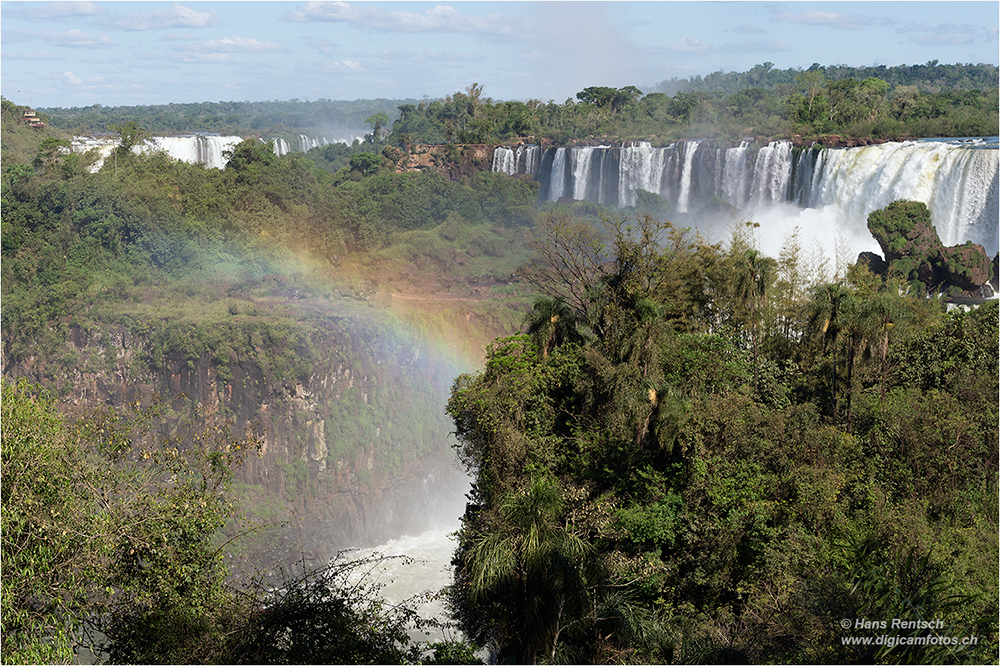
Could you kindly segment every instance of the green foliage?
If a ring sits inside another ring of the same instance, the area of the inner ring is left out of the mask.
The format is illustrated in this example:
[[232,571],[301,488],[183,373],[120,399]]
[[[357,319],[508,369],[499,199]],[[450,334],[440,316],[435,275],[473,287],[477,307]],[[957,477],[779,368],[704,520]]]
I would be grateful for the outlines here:
[[442,621],[421,619],[415,608],[433,595],[423,594],[391,605],[383,600],[372,577],[391,560],[413,561],[404,557],[343,558],[295,578],[258,575],[234,589],[229,574],[250,575],[226,569],[228,547],[241,531],[219,544],[222,527],[232,530],[239,505],[229,486],[235,469],[261,446],[262,438],[252,430],[238,438],[224,425],[210,425],[164,441],[149,430],[157,411],[136,405],[71,422],[58,415],[52,398],[25,381],[4,382],[1,394],[3,423],[2,550],[5,569],[0,605],[5,663],[68,663],[76,660],[79,647],[89,647],[99,658],[116,663],[426,663],[475,663],[475,647],[457,639],[427,645],[414,641],[409,632],[429,628],[448,629]]
[[[995,630],[996,583],[997,365],[997,304],[945,315],[932,303],[900,295],[897,284],[852,268],[848,280],[802,290],[790,252],[776,265],[736,237],[728,254],[649,220],[607,220],[602,231],[569,216],[541,220],[539,257],[530,275],[545,294],[523,321],[529,335],[499,340],[490,348],[483,373],[457,379],[447,411],[455,422],[459,456],[477,480],[455,557],[459,578],[452,596],[461,625],[481,640],[493,638],[499,658],[569,660],[681,660],[770,662],[973,661],[996,651]],[[572,575],[544,594],[546,576],[533,578],[518,545],[532,529],[521,521],[532,514],[581,541],[581,555],[561,557],[588,581],[587,604],[600,607],[603,581],[614,581],[652,624],[642,631],[583,635],[555,629],[568,619],[575,627],[602,620],[571,609]],[[855,649],[842,641],[841,619],[884,617],[941,619],[950,635],[977,635],[977,645],[958,653],[910,644]],[[537,594],[566,601],[558,619],[520,608]],[[572,302],[577,339],[557,343],[556,327]],[[549,496],[544,515],[514,501]],[[879,545],[856,557],[844,549],[845,534],[850,542]],[[672,280],[692,282],[688,275],[700,275],[698,290],[678,290]],[[781,304],[768,297],[780,288]]]
[[418,602],[427,600],[425,595],[390,605],[379,598],[377,586],[367,580],[367,575],[391,560],[403,560],[403,564],[413,563],[412,559],[401,556],[374,556],[369,558],[341,559],[294,579],[285,579],[277,592],[260,582],[249,590],[258,606],[251,615],[243,619],[218,656],[227,664],[282,664],[297,663],[380,664],[419,663],[423,647],[410,638],[408,630],[436,626],[435,622],[421,619],[415,609]]
[[148,431],[152,412],[137,405],[70,424],[57,415],[52,400],[24,381],[3,383],[3,554],[5,565],[2,614],[4,658],[16,662],[70,661],[83,625],[100,630],[107,637],[102,649],[116,661],[199,661],[227,614],[219,611],[227,598],[221,552],[211,540],[236,507],[226,492],[234,468],[261,444],[254,432],[238,438],[221,425],[195,432],[182,442],[160,441]]
[[61,108],[46,110],[51,124],[67,132],[92,134],[106,131],[109,126],[133,120],[139,123],[150,132],[157,135],[192,132],[214,132],[231,135],[264,134],[286,134],[290,129],[305,131],[357,130],[365,126],[367,118],[382,112],[391,119],[396,117],[398,105],[415,100],[393,99],[361,100],[328,100],[302,101],[294,99],[283,101],[173,103],[162,105],[123,107],[107,107],[97,104],[87,107]]

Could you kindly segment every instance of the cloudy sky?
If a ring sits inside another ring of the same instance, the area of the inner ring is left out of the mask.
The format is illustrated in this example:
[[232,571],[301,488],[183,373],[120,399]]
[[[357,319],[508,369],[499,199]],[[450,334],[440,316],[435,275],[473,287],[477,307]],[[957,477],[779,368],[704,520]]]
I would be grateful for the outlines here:
[[212,101],[442,97],[478,82],[493,100],[532,99],[563,101],[588,85],[635,86],[648,92],[661,80],[719,71],[743,71],[767,61],[782,69],[820,64],[874,65],[922,64],[929,61],[998,64],[998,1],[842,2],[416,2],[4,2],[0,3],[0,93],[14,102],[39,107],[106,106]]

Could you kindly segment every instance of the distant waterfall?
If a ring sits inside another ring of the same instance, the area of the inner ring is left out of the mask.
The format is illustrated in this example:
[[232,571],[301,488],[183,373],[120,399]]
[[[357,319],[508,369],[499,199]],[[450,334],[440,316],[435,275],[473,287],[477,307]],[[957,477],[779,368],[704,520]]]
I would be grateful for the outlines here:
[[[194,164],[201,164],[208,168],[224,168],[227,162],[226,153],[245,139],[238,136],[223,136],[206,134],[148,138],[132,150],[137,153],[163,152],[173,159]],[[293,138],[291,146],[282,136],[259,141],[272,141],[274,153],[278,156],[283,156],[295,150],[301,152],[335,143],[345,143],[349,145],[362,136],[359,130],[346,130],[331,139],[326,136],[308,136],[303,134]],[[89,136],[73,137],[71,151],[81,154],[96,148],[100,156],[92,170],[96,171],[100,169],[105,159],[110,156],[118,140],[112,136]]]
[[290,151],[288,144],[284,139],[278,137],[273,140],[273,146],[274,152],[278,157],[288,154]]
[[209,168],[223,168],[228,160],[224,154],[242,141],[242,137],[232,136],[199,136],[154,137],[146,140],[147,150],[161,150],[174,159],[185,162],[202,164]]
[[868,214],[900,198],[927,203],[942,241],[949,246],[970,240],[983,245],[990,256],[998,251],[998,152],[995,143],[975,146],[937,141],[913,141],[856,148],[795,150],[789,141],[773,141],[764,146],[746,139],[736,147],[709,149],[707,142],[688,141],[664,147],[653,147],[645,141],[618,146],[541,148],[537,146],[498,147],[494,153],[493,170],[513,175],[528,174],[540,181],[542,201],[555,201],[561,198],[586,199],[607,206],[630,207],[636,204],[638,189],[654,193],[666,200],[676,211],[696,216],[717,197],[758,218],[774,208],[792,206],[799,211],[814,210],[822,213],[823,223],[812,214],[796,223],[834,226],[847,234],[870,239],[866,226]]

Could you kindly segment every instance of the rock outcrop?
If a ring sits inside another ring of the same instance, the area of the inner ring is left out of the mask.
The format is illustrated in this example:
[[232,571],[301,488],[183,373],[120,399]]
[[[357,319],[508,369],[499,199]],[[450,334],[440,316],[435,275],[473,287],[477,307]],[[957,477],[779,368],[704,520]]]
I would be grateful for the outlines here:
[[[981,296],[983,287],[988,284],[991,276],[991,264],[983,246],[969,242],[958,246],[944,247],[931,220],[930,212],[922,202],[901,200],[892,202],[886,208],[874,211],[868,216],[868,227],[882,250],[888,270],[898,270],[908,281],[922,283],[928,291],[939,291],[951,297],[962,298],[975,298]],[[875,273],[881,267],[869,257],[859,257],[859,261],[864,260]]]

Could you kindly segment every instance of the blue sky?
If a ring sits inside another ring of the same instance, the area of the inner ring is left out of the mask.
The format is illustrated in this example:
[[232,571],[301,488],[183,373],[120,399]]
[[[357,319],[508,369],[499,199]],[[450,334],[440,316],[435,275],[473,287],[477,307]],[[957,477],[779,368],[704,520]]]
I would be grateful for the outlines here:
[[661,80],[719,71],[743,71],[767,61],[782,69],[820,64],[873,65],[923,64],[929,61],[998,64],[999,2],[390,2],[5,2],[0,3],[0,92],[13,102],[41,107],[108,106],[211,101],[441,97],[479,82],[489,98],[564,102],[588,85],[636,86],[648,93]]

